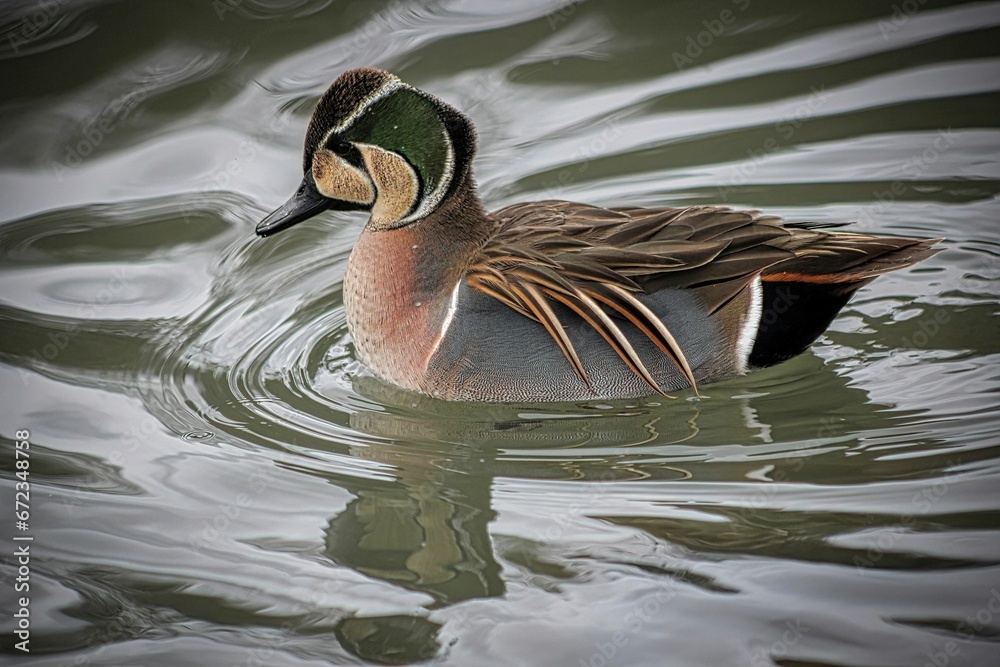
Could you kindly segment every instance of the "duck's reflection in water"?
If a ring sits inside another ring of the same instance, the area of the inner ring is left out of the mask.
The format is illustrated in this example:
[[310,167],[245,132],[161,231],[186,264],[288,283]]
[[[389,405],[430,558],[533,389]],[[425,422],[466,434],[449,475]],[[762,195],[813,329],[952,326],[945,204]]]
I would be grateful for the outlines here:
[[449,604],[465,599],[502,595],[504,587],[493,553],[487,527],[496,514],[490,509],[488,479],[479,478],[473,484],[448,478],[462,475],[433,469],[403,468],[395,482],[370,482],[344,510],[330,521],[326,534],[326,550],[332,561],[371,576],[430,594],[438,604]]
[[[840,381],[837,395],[806,390],[821,374],[826,387],[834,371],[814,357],[797,362],[805,369],[796,379],[780,378],[777,384],[762,383],[754,392],[731,386],[712,388],[713,400],[660,399],[610,405],[564,404],[524,406],[444,403],[395,389],[373,378],[355,379],[355,390],[376,401],[371,409],[359,409],[350,416],[351,429],[372,436],[374,442],[349,446],[350,456],[384,463],[391,476],[337,478],[355,497],[330,521],[326,533],[326,553],[333,563],[431,597],[428,612],[471,599],[502,596],[507,592],[500,565],[507,556],[502,543],[494,543],[489,524],[496,519],[491,496],[496,479],[563,480],[570,482],[649,482],[652,495],[693,477],[709,482],[722,467],[735,479],[752,479],[752,473],[768,461],[791,455],[805,457],[851,446],[858,424],[838,426],[839,421],[820,420],[825,411],[865,413],[864,423],[881,424],[887,418],[865,393]],[[363,658],[386,662],[402,659],[418,660],[434,654],[440,627],[422,615],[350,617],[340,624],[343,644]],[[782,413],[815,401],[817,418],[788,427]],[[663,540],[684,542],[683,535],[665,536],[642,523],[635,526]],[[594,507],[593,518],[602,518],[602,508]]]

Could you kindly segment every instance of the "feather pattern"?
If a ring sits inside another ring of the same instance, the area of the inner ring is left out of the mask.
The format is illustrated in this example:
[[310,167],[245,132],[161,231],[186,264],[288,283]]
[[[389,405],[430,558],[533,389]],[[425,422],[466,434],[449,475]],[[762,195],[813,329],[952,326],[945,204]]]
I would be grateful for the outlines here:
[[[740,263],[732,260],[755,245],[744,240],[730,253],[737,230],[755,225],[755,216],[708,207],[681,209],[606,209],[567,202],[517,204],[495,213],[499,231],[487,241],[467,273],[468,284],[543,325],[581,379],[587,381],[581,360],[550,301],[560,303],[596,330],[631,370],[654,390],[662,392],[617,320],[631,323],[675,364],[693,389],[698,385],[686,355],[666,324],[639,298],[657,278],[665,274],[690,274],[704,266],[717,264],[720,270],[713,273],[720,279],[742,272],[751,280],[767,262],[762,263],[758,252]],[[757,232],[760,242],[787,234],[778,228],[765,226]],[[704,225],[704,218],[714,214],[711,225]],[[706,275],[699,282],[711,282]]]
[[[692,388],[698,391],[695,376],[684,352],[666,323],[640,298],[668,287],[692,291],[711,315],[721,312],[756,278],[787,281],[806,273],[818,282],[857,281],[899,267],[898,260],[879,266],[879,256],[895,253],[909,244],[916,250],[929,248],[928,242],[822,231],[826,225],[814,223],[789,224],[774,216],[710,206],[652,209],[625,207],[609,209],[563,201],[546,201],[511,205],[492,214],[498,228],[473,259],[466,277],[469,285],[543,325],[580,378],[589,384],[584,366],[560,318],[573,313],[601,335],[633,373],[663,394],[619,323],[629,322],[674,363]],[[835,275],[823,275],[827,264],[835,265]],[[555,302],[567,308],[557,312]]]

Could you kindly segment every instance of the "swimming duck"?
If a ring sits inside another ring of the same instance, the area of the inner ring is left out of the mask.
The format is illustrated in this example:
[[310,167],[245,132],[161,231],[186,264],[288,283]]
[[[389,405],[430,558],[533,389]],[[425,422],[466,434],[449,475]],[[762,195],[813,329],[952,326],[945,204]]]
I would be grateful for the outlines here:
[[379,69],[363,68],[342,73],[320,99],[304,137],[303,181],[293,196],[256,226],[259,236],[269,236],[327,210],[367,211],[371,214],[348,260],[343,287],[346,316],[358,358],[384,380],[408,389],[448,400],[514,402],[631,398],[673,392],[729,378],[797,356],[819,337],[854,293],[879,275],[911,265],[934,253],[934,240],[827,231],[832,225],[787,222],[758,212],[703,205],[680,208],[602,207],[556,200],[520,203],[487,213],[477,194],[472,169],[477,137],[470,119],[448,104]]

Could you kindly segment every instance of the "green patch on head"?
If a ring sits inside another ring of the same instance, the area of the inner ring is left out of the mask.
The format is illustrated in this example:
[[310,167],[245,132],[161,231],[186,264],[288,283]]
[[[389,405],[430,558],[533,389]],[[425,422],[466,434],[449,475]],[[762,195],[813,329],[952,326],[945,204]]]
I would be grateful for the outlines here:
[[449,139],[434,102],[415,90],[403,87],[396,90],[371,105],[341,136],[346,140],[372,144],[401,155],[415,168],[421,180],[422,187],[421,198],[428,196],[448,177],[450,154]]

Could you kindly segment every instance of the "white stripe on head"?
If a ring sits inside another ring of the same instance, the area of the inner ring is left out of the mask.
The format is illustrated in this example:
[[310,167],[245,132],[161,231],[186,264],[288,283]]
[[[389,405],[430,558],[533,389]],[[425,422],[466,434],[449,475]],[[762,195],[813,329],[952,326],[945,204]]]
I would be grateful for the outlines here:
[[333,134],[342,132],[349,128],[371,105],[387,96],[396,90],[402,87],[408,87],[401,80],[394,76],[388,79],[380,86],[370,93],[344,121],[333,127],[327,132],[319,143],[318,147],[323,147]]
[[[442,121],[442,133],[446,148],[446,157],[442,178],[433,191],[426,197],[421,197],[421,204],[414,212],[398,221],[399,224],[407,224],[415,221],[425,216],[438,206],[450,187],[454,172],[454,147],[451,138]],[[393,76],[365,98],[350,116],[327,132],[319,143],[319,147],[325,146],[330,137],[334,134],[346,131],[372,105],[397,90],[404,88],[417,90]]]
[[413,222],[427,215],[440,204],[451,184],[454,172],[454,149],[452,141],[446,128],[442,127],[442,132],[446,148],[446,156],[444,168],[441,179],[433,191],[426,196],[421,198],[421,203],[415,211],[401,220],[401,225]]
[[762,316],[762,289],[761,280],[758,275],[748,286],[750,290],[751,302],[739,333],[736,352],[739,372],[744,373],[748,371],[749,359],[755,342]]

